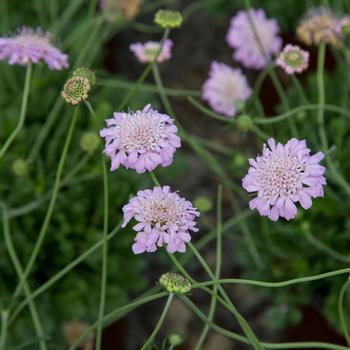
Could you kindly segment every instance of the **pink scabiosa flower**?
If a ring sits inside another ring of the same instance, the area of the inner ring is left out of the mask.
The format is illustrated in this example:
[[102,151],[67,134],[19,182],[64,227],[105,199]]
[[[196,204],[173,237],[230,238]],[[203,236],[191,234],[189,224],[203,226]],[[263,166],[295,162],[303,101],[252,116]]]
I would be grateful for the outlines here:
[[51,70],[61,70],[68,67],[68,56],[60,51],[59,49],[52,45],[51,38],[51,34],[43,32],[40,28],[34,29],[26,27],[22,27],[16,35],[7,37],[0,37],[0,60],[7,60],[9,64],[27,65],[29,63],[37,63],[41,61],[45,62]]
[[245,77],[242,73],[240,69],[234,69],[222,63],[212,62],[208,78],[203,85],[202,90],[202,98],[207,101],[211,108],[215,111],[223,114],[229,117],[233,117],[236,112],[236,106],[237,102],[241,102],[247,100],[251,94],[251,90]]
[[[142,63],[148,63],[154,61],[155,58],[159,51],[161,46],[161,42],[149,41],[145,43],[134,43],[130,45],[130,51],[132,51],[138,60]],[[162,49],[157,58],[157,63],[161,63],[170,59],[172,55],[171,52],[173,44],[172,40],[166,39],[164,42]]]
[[113,118],[105,120],[108,127],[100,131],[100,136],[105,138],[105,146],[104,153],[110,157],[112,161],[111,166],[111,171],[116,170],[121,164],[128,168],[134,169],[139,173],[153,170],[159,165],[165,167],[172,163],[175,150],[181,146],[181,141],[177,134],[177,128],[174,124],[174,121],[168,115],[160,113],[152,109],[149,103],[143,110],[139,110],[135,112],[123,113],[114,113]]
[[288,220],[293,219],[297,213],[297,208],[294,203],[299,202],[304,209],[309,209],[312,204],[311,198],[323,197],[323,187],[327,182],[323,175],[326,169],[318,163],[325,157],[321,151],[311,156],[305,140],[291,139],[284,145],[280,143],[276,143],[272,137],[267,141],[268,145],[264,144],[263,154],[255,159],[249,159],[250,168],[247,175],[243,178],[242,183],[243,188],[249,192],[256,192],[257,196],[249,203],[251,209],[257,209],[261,216],[268,216],[271,220],[276,221],[280,216]]
[[181,197],[176,193],[171,191],[168,185],[163,187],[154,187],[151,191],[150,189],[139,191],[135,197],[131,198],[128,204],[123,207],[124,219],[122,227],[125,227],[133,217],[139,222],[133,228],[137,233],[132,249],[135,254],[139,254],[145,252],[153,252],[164,245],[169,253],[182,252],[186,252],[186,244],[192,239],[188,231],[197,232],[195,219],[199,216],[199,212],[192,205],[192,203]]
[[[267,19],[265,12],[261,9],[252,9],[248,11],[239,11],[231,20],[230,27],[227,34],[226,39],[229,46],[236,49],[232,57],[247,68],[257,69],[261,69],[265,67],[271,59],[272,55],[279,51],[282,43],[281,39],[278,37],[279,27],[277,21],[274,19]],[[254,33],[253,27],[253,23],[256,30],[256,36]]]
[[276,61],[276,64],[282,67],[287,74],[301,73],[308,68],[309,60],[309,53],[306,51],[301,49],[299,46],[289,44],[284,47],[283,51],[279,55]]

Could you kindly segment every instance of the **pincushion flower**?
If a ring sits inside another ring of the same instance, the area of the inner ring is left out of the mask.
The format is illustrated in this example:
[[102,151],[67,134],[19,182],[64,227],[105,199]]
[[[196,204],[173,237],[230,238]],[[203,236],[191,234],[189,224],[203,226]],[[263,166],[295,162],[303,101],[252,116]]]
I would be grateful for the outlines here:
[[[231,20],[230,26],[226,38],[226,40],[229,46],[236,49],[232,57],[247,68],[258,69],[262,69],[268,64],[271,59],[272,55],[276,53],[280,50],[282,42],[278,36],[279,28],[277,21],[274,19],[267,19],[265,12],[261,9],[252,9],[248,11],[239,11]],[[253,27],[253,23],[257,33],[255,35]]]
[[123,113],[114,113],[113,118],[106,120],[107,128],[100,130],[100,136],[105,138],[105,146],[104,153],[112,159],[111,170],[116,170],[121,164],[128,168],[134,169],[139,173],[153,170],[159,165],[164,167],[171,164],[175,152],[181,145],[181,141],[177,134],[177,128],[174,124],[174,121],[168,115],[160,113],[152,109],[149,103],[143,110],[139,110],[135,112]]
[[[145,43],[134,43],[130,45],[130,51],[132,51],[138,60],[142,63],[148,63],[154,61],[155,58],[159,51],[161,46],[161,42],[149,41]],[[172,40],[166,39],[164,42],[162,49],[157,58],[157,63],[161,63],[170,59],[172,55],[171,52],[173,44]]]
[[0,37],[0,60],[7,60],[9,64],[26,65],[30,63],[37,63],[41,61],[45,62],[51,70],[61,70],[68,67],[68,56],[60,51],[59,49],[52,45],[51,38],[51,34],[43,32],[40,28],[34,29],[26,27],[22,27],[15,36]]
[[307,51],[303,50],[298,46],[289,44],[284,47],[283,51],[279,55],[276,61],[276,64],[282,67],[287,74],[301,73],[308,68],[309,60],[309,54]]
[[343,40],[343,34],[342,29],[341,22],[329,8],[322,6],[318,8],[313,8],[306,12],[303,19],[297,28],[296,32],[298,37],[304,44],[309,45],[318,45],[322,43],[330,44],[336,47],[341,47]]
[[256,193],[256,197],[250,201],[249,205],[251,209],[257,209],[261,216],[268,216],[271,220],[276,221],[280,217],[290,220],[296,216],[297,212],[296,201],[305,209],[309,209],[312,205],[312,198],[323,197],[323,187],[326,183],[326,179],[323,175],[326,168],[318,163],[325,157],[321,151],[311,156],[305,140],[291,139],[284,145],[280,143],[276,143],[274,139],[270,138],[263,148],[263,154],[255,159],[249,159],[250,168],[247,175],[243,178],[242,183],[243,188],[247,191]]
[[133,228],[137,233],[132,249],[135,254],[147,252],[153,252],[164,245],[169,253],[182,252],[186,252],[186,245],[191,239],[190,231],[197,232],[196,223],[195,219],[199,216],[199,212],[193,207],[192,203],[181,197],[176,193],[171,191],[169,186],[155,187],[151,190],[150,189],[139,191],[135,197],[131,198],[128,204],[123,207],[124,219],[122,227],[125,227],[133,217],[138,222]]
[[202,98],[207,101],[211,108],[215,111],[223,114],[229,117],[233,117],[236,112],[236,106],[237,102],[241,102],[247,100],[251,94],[251,90],[245,77],[242,73],[240,69],[234,69],[222,63],[212,62],[209,77],[202,86]]

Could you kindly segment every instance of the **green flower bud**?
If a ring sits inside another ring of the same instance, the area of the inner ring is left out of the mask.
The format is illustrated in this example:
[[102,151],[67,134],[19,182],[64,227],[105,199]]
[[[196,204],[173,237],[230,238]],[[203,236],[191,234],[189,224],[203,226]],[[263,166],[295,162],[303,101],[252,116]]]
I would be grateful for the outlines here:
[[177,11],[165,10],[158,10],[155,16],[154,21],[157,25],[163,28],[170,28],[168,29],[176,28],[180,27],[183,19],[181,13]]
[[86,132],[81,136],[80,143],[81,148],[85,151],[89,153],[91,153],[96,150],[99,144],[100,140],[98,136],[95,132],[93,132],[89,131],[91,132]]
[[183,340],[180,334],[175,333],[171,333],[168,337],[168,342],[169,340],[170,345],[174,346],[178,346],[182,344]]
[[91,86],[88,79],[83,77],[76,76],[67,80],[61,93],[62,96],[66,102],[73,105],[77,105],[82,101],[86,99],[87,99],[89,90],[90,90]]
[[300,227],[300,228],[302,232],[302,233],[306,234],[310,232],[310,226],[311,228],[310,222],[306,221],[302,221]]
[[91,87],[96,84],[96,78],[95,73],[91,70],[87,68],[83,67],[79,67],[74,70],[72,74],[73,77],[82,77],[88,79],[89,82]]
[[242,131],[247,131],[251,130],[253,126],[253,122],[249,115],[242,115],[237,118],[237,124],[238,128]]
[[177,273],[170,272],[162,275],[159,280],[159,283],[170,293],[185,294],[189,292],[191,288],[191,283],[185,278],[181,275]]
[[29,167],[27,161],[23,159],[17,159],[13,162],[12,166],[12,170],[15,175],[20,177],[25,176],[29,173]]
[[212,202],[209,197],[203,196],[198,196],[194,201],[194,206],[202,213],[210,211],[212,208]]
[[239,153],[238,153],[234,155],[232,161],[233,161],[233,165],[238,168],[242,168],[243,166],[247,164],[247,159],[243,154]]

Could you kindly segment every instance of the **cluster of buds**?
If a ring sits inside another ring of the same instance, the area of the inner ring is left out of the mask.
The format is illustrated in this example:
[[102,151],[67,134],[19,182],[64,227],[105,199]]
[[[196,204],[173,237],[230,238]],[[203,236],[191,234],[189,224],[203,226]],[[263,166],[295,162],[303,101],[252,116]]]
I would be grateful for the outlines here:
[[181,26],[183,19],[181,13],[177,11],[165,10],[158,10],[156,14],[153,22],[162,28],[167,29],[165,28],[171,29],[178,28]]
[[92,86],[95,84],[96,80],[95,75],[92,71],[87,68],[78,68],[72,72],[72,76],[66,82],[61,93],[62,96],[66,102],[72,105],[77,105],[88,98],[88,94]]
[[181,275],[177,273],[170,272],[162,275],[159,280],[160,285],[162,285],[169,293],[184,294],[188,293],[190,291],[191,287],[191,283],[185,278]]

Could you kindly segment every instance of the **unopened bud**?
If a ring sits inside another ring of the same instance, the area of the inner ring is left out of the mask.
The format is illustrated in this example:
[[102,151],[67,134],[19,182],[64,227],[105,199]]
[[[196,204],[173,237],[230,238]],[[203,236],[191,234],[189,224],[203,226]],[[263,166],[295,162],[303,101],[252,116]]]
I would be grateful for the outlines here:
[[250,116],[248,115],[242,115],[237,118],[237,124],[238,128],[242,131],[247,131],[251,130],[253,126],[253,122]]
[[15,175],[20,177],[25,176],[28,174],[29,170],[28,164],[26,160],[22,159],[17,159],[13,162],[12,166],[12,170]]
[[91,87],[96,84],[96,77],[94,72],[88,68],[83,67],[79,67],[74,70],[72,74],[73,77],[82,77],[88,79],[89,82]]
[[88,79],[83,77],[76,76],[67,80],[61,93],[62,96],[66,102],[73,105],[77,105],[84,100],[88,99],[88,94],[91,87],[90,83]]
[[185,278],[181,275],[177,273],[170,272],[162,275],[159,280],[159,283],[170,293],[185,294],[189,292],[191,288],[191,283]]
[[81,136],[80,143],[81,148],[85,151],[89,153],[91,153],[96,150],[96,149],[98,146],[100,140],[98,136],[95,132],[93,132],[89,131],[91,132],[86,132]]
[[181,13],[177,11],[165,10],[158,10],[155,16],[154,22],[159,26],[163,28],[170,28],[168,29],[176,28],[180,27],[183,19]]

